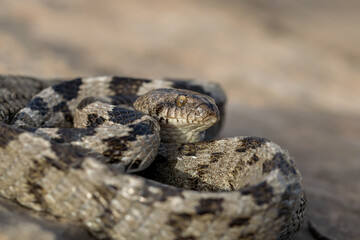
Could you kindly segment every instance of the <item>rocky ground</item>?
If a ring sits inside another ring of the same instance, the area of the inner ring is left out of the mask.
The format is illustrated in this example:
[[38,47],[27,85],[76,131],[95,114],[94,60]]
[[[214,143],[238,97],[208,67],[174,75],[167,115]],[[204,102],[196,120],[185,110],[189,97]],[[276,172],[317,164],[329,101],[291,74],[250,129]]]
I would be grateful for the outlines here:
[[[267,137],[288,149],[294,157],[303,177],[303,183],[308,195],[308,209],[306,223],[295,239],[357,239],[360,234],[360,123],[360,51],[359,44],[360,34],[358,30],[360,3],[355,0],[342,1],[328,0],[305,1],[286,0],[218,1],[212,0],[186,1],[117,1],[113,0],[103,1],[68,0],[56,1],[35,0],[21,1],[2,0],[0,10],[0,73],[29,75],[47,78],[66,78],[104,74],[146,77],[164,77],[201,78],[220,83],[228,94],[227,118],[221,137],[251,135]],[[0,239],[76,239],[91,238],[84,229],[65,222],[59,224],[49,217],[34,214],[4,199],[0,199]]]

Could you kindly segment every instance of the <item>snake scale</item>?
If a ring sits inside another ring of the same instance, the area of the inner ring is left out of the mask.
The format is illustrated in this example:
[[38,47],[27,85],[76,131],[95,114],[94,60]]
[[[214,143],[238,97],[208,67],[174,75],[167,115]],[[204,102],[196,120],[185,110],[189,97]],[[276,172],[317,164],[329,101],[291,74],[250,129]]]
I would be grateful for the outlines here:
[[[223,116],[226,98],[221,88],[217,84],[180,80],[153,80],[106,76],[100,77],[79,78],[69,81],[44,81],[28,77],[2,75],[0,79],[0,195],[31,209],[40,211],[76,222],[80,222],[96,237],[100,239],[248,239],[288,239],[299,229],[305,213],[305,197],[301,184],[301,176],[288,152],[269,140],[257,137],[236,137],[217,140],[208,140],[197,142],[204,134],[182,137],[182,133],[191,134],[188,127],[172,127],[191,121],[199,132],[206,130],[204,139],[211,139],[220,128],[223,121],[218,119],[219,115]],[[176,143],[164,133],[162,129],[176,135]],[[186,115],[186,120],[174,118],[177,114]],[[123,104],[133,105],[136,110]]]

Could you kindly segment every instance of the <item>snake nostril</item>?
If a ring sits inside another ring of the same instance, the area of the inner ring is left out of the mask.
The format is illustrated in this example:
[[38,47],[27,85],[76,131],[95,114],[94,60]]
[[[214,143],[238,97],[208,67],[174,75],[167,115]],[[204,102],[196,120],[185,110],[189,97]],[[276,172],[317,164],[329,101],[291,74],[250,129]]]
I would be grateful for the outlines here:
[[203,105],[201,105],[197,107],[195,111],[197,116],[202,117],[200,118],[205,118],[209,115],[207,110],[206,109]]

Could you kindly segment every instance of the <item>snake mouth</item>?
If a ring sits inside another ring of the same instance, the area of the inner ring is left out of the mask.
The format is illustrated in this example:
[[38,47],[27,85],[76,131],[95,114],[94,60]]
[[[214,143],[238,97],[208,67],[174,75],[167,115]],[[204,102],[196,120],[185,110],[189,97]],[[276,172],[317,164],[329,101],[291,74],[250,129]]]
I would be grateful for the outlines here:
[[218,122],[218,118],[213,117],[209,117],[206,119],[196,120],[191,120],[184,118],[169,118],[159,117],[161,140],[163,142],[174,142],[181,143],[198,142],[203,140],[204,136],[204,131],[213,125]]
[[181,127],[186,126],[190,127],[191,126],[195,127],[198,126],[202,126],[204,127],[210,125],[209,127],[219,121],[219,119],[213,116],[209,116],[205,118],[199,119],[179,118],[177,118],[165,117],[162,116],[157,118],[158,122],[163,125],[168,125],[176,127]]

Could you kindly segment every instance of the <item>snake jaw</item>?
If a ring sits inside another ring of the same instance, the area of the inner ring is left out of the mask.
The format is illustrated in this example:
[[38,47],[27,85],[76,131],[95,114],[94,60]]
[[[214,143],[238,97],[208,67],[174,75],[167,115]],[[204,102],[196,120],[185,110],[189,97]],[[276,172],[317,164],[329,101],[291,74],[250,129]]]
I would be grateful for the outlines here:
[[160,132],[161,140],[162,142],[171,143],[189,143],[202,141],[204,137],[204,131],[208,128],[213,125],[213,121],[201,123],[195,121],[190,123],[185,119],[180,120],[176,119],[164,119],[159,121],[161,130]]
[[140,97],[135,101],[134,106],[135,110],[136,110],[153,117],[159,121],[161,129],[160,133],[162,142],[170,142],[185,143],[202,141],[204,137],[204,131],[219,121],[220,117],[220,114],[214,100],[209,96],[188,90],[176,89],[156,89]]

